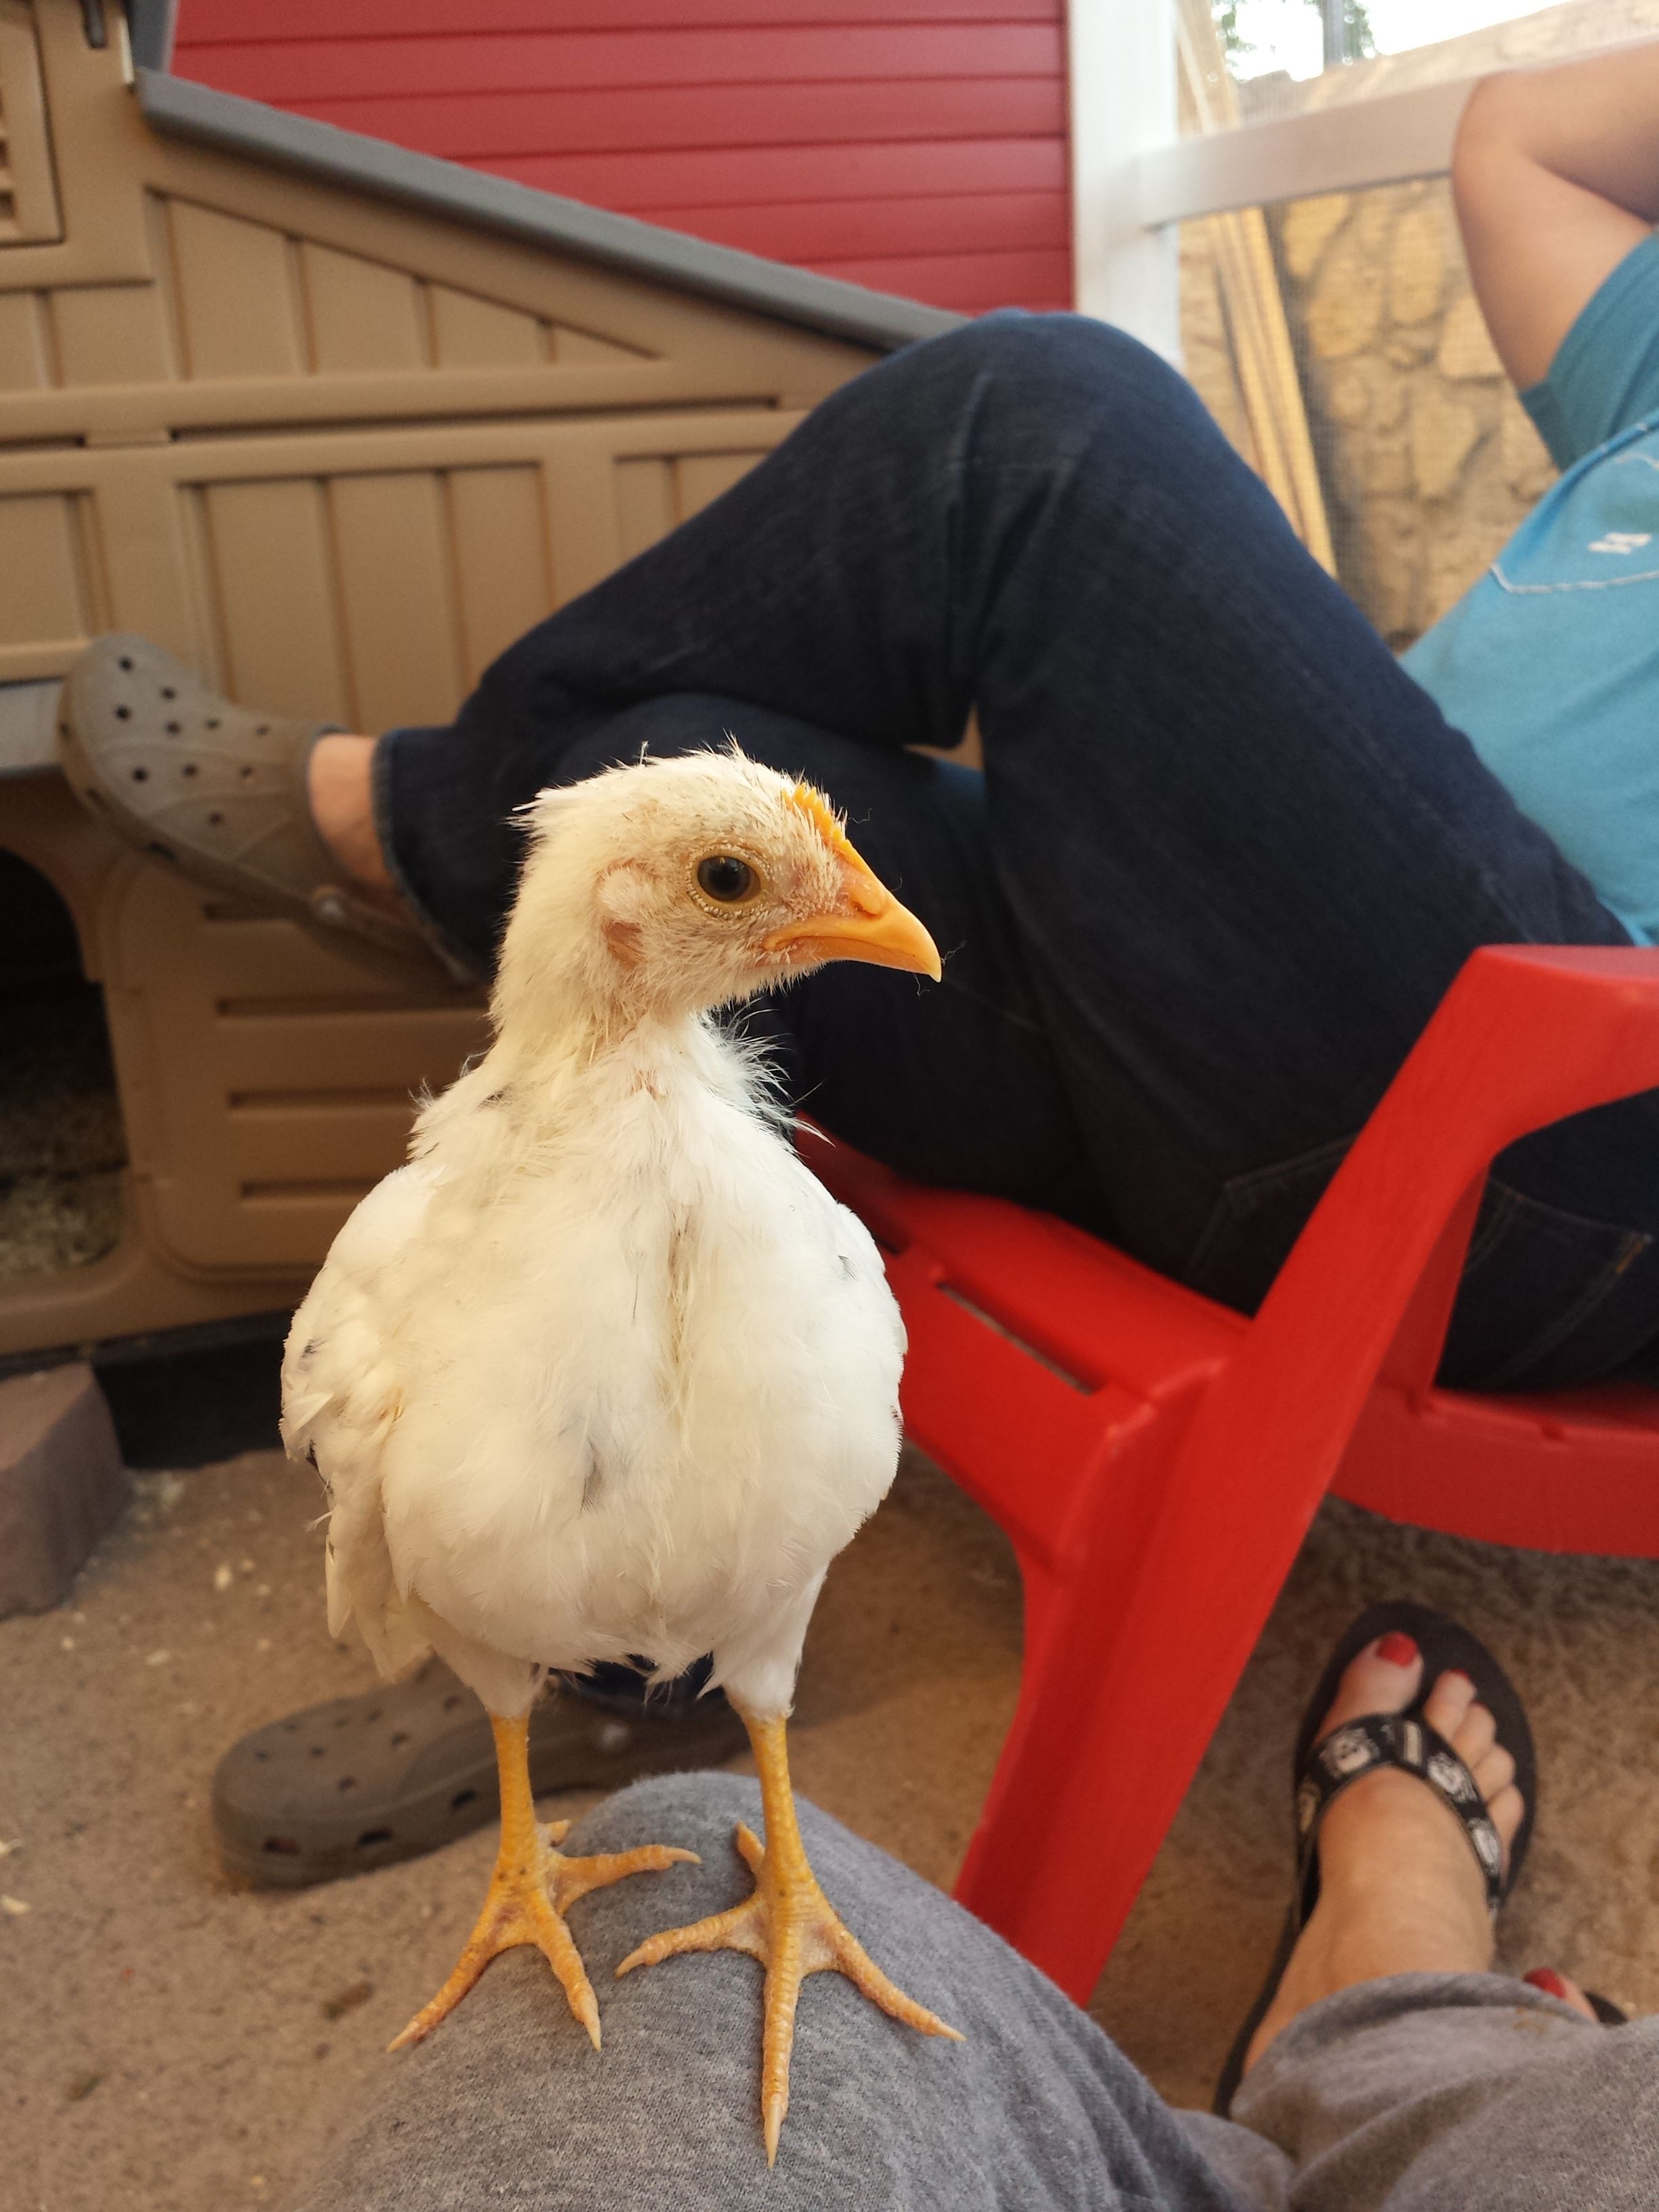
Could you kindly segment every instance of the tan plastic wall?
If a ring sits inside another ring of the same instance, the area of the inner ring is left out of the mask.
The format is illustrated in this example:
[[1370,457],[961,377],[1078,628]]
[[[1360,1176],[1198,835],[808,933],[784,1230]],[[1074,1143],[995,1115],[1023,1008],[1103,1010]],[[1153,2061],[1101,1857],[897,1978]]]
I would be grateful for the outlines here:
[[[113,629],[147,634],[244,701],[366,729],[446,719],[497,650],[735,481],[820,397],[874,357],[859,348],[151,131],[126,82],[124,46],[88,47],[77,0],[0,0],[0,88],[19,185],[0,202],[0,682],[60,675],[89,637]],[[88,972],[104,984],[131,1161],[124,1244],[93,1266],[0,1284],[0,1351],[33,1348],[279,1306],[296,1297],[355,1200],[402,1156],[416,1086],[446,1083],[483,1035],[479,1001],[439,982],[418,990],[371,952],[328,951],[283,919],[241,911],[129,854],[82,814],[55,774],[0,781],[0,841],[45,872],[76,916]]]

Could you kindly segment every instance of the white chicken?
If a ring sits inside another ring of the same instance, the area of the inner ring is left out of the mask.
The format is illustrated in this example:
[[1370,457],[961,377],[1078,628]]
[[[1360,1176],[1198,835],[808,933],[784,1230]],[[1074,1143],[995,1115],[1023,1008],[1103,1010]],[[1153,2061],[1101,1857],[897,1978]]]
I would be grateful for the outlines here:
[[295,1319],[283,1361],[284,1441],[319,1470],[331,1498],[327,1571],[331,1630],[354,1617],[388,1676],[435,1649],[483,1700],[495,1729],[503,1814],[500,1850],[484,1908],[451,1978],[397,2040],[418,2041],[455,2006],[499,1951],[523,1942],[540,1947],[597,2047],[598,2006],[562,1914],[586,1891],[693,1855],[657,1845],[600,1858],[567,1858],[534,1818],[526,1759],[527,1714],[547,1672],[641,1655],[671,1677],[705,1651],[749,1730],[760,1775],[767,1841],[737,1832],[757,1886],[743,1905],[644,1943],[617,1972],[684,1951],[736,1947],[766,1964],[762,2111],[769,2161],[785,2116],[795,1999],[804,1974],[836,1967],[891,2014],[934,2035],[955,2033],[891,1984],[842,1926],[811,1873],[793,1813],[784,1731],[805,1630],[828,1565],[885,1494],[896,1468],[903,1331],[872,1238],[799,1162],[755,1054],[714,1026],[709,1011],[844,957],[939,976],[933,939],[865,866],[823,796],[732,752],[618,768],[532,803],[529,856],[501,951],[489,1052],[419,1115],[409,1163],[368,1194],[341,1231]]

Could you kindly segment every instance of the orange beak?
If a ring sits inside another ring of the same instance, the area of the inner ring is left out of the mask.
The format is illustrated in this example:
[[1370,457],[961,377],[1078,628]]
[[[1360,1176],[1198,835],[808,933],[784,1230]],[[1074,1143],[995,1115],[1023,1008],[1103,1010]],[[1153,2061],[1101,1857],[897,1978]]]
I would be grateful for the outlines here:
[[932,936],[920,921],[890,893],[850,846],[842,842],[836,854],[842,873],[843,902],[834,911],[783,926],[763,940],[767,951],[789,951],[817,961],[848,959],[921,974],[939,981],[942,973],[940,957]]

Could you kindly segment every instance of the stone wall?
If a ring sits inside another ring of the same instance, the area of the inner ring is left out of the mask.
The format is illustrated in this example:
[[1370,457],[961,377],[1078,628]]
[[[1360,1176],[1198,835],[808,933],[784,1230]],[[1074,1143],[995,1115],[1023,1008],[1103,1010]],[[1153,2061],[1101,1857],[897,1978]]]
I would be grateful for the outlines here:
[[1470,288],[1444,179],[1294,202],[1269,216],[1286,312],[1303,371],[1304,398],[1324,483],[1340,574],[1393,646],[1402,647],[1443,614],[1489,564],[1554,477],[1547,452],[1504,374]]
[[[1469,283],[1443,179],[1297,201],[1268,211],[1268,223],[1341,580],[1396,651],[1411,642],[1478,578],[1554,477],[1548,457],[1493,352]],[[1255,465],[1255,447],[1232,368],[1225,313],[1205,223],[1188,223],[1182,231],[1182,330],[1188,373],[1238,451]]]

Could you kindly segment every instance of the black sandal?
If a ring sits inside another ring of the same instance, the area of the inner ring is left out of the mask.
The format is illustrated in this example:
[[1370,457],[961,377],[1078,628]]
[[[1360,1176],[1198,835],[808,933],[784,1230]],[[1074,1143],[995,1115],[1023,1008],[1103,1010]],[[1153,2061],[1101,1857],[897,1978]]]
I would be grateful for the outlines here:
[[[1489,1909],[1494,1915],[1512,1890],[1528,1849],[1536,1810],[1537,1776],[1534,1741],[1518,1694],[1498,1661],[1474,1635],[1443,1613],[1410,1601],[1394,1601],[1372,1607],[1353,1623],[1336,1647],[1305,1711],[1296,1747],[1293,1780],[1298,1856],[1296,1882],[1284,1929],[1262,1989],[1238,2033],[1220,2076],[1212,2109],[1225,2118],[1238,2087],[1249,2044],[1275,1996],[1292,1951],[1320,1894],[1316,1838],[1325,1812],[1339,1794],[1362,1774],[1389,1765],[1414,1774],[1436,1793],[1461,1821],[1484,1877]],[[1498,1742],[1510,1753],[1525,1808],[1505,1866],[1500,1841],[1470,1771],[1449,1743],[1421,1718],[1426,1697],[1441,1674],[1459,1669],[1474,1680],[1477,1699],[1494,1715]],[[1413,1638],[1423,1656],[1419,1695],[1403,1712],[1364,1716],[1321,1737],[1317,1733],[1343,1674],[1362,1650],[1392,1630]]]

